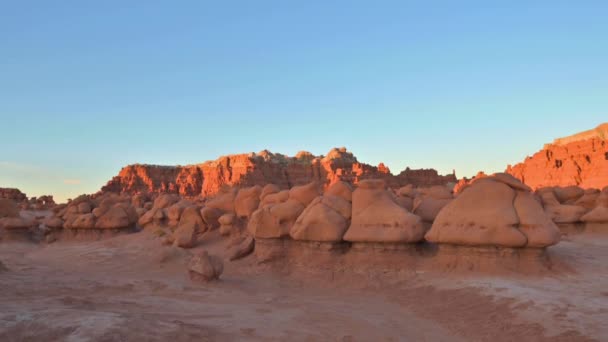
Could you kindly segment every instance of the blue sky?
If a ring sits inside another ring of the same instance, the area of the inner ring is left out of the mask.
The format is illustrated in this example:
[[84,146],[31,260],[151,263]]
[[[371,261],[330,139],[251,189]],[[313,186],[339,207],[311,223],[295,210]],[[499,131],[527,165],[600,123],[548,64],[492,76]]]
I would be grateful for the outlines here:
[[445,174],[455,168],[458,176],[471,176],[479,170],[497,172],[535,152],[554,138],[588,129],[608,120],[608,2],[600,1],[124,1],[0,1],[0,186],[18,187],[32,196],[51,193],[61,200],[86,192],[95,192],[123,166],[130,163],[187,164],[216,158],[220,155],[266,149],[292,155],[301,149],[324,155],[333,146],[347,146],[361,161],[373,164],[386,163],[394,173],[407,167],[433,167]]

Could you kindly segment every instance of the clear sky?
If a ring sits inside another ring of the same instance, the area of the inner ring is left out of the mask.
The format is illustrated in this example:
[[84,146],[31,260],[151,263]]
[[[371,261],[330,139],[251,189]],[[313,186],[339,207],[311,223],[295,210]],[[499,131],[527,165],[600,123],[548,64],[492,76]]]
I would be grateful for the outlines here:
[[554,138],[589,129],[608,120],[608,1],[138,1],[0,1],[0,186],[18,187],[31,196],[52,193],[61,201],[78,194],[95,192],[123,166],[130,163],[185,164],[196,163],[226,154],[268,150],[292,155],[301,149],[324,155],[333,146],[347,146],[362,161],[375,165],[382,161],[394,172],[410,167],[433,167],[445,174],[455,169],[458,176],[471,176],[479,170],[500,171],[532,154]]

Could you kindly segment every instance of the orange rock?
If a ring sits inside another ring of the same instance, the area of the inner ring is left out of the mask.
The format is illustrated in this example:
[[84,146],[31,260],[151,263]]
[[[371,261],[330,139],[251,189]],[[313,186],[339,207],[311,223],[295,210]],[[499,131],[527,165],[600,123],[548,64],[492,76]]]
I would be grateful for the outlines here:
[[512,179],[501,175],[484,177],[472,183],[440,211],[425,238],[431,242],[460,245],[483,246],[522,247],[544,247],[557,243],[560,237],[559,231],[555,225],[547,216],[530,191],[520,184],[514,183]]
[[262,187],[258,186],[252,186],[254,187],[244,188],[239,190],[235,199],[235,203],[234,204],[236,215],[243,218],[248,218],[259,207],[260,201],[260,196],[262,192]]
[[424,233],[424,229],[420,217],[410,213],[403,208],[396,204],[391,195],[385,188],[386,186],[384,180],[373,179],[360,182],[359,187],[353,192],[352,213],[352,219],[351,224],[344,236],[344,240],[354,242],[416,242],[422,240]]
[[298,218],[290,231],[291,237],[295,240],[337,242],[341,241],[348,227],[348,220],[351,215],[351,203],[341,197],[327,194],[324,196],[318,197],[312,201],[310,205],[306,208]]

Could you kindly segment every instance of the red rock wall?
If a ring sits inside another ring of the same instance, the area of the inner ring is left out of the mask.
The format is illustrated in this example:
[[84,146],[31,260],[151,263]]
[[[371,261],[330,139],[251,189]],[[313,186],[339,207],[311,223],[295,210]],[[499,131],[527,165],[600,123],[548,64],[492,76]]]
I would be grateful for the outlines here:
[[301,152],[295,157],[289,157],[264,151],[257,154],[244,154],[225,156],[214,161],[196,165],[184,166],[174,166],[130,165],[125,167],[102,188],[102,192],[132,193],[145,192],[159,193],[170,192],[178,193],[184,196],[210,196],[218,193],[223,186],[249,186],[273,183],[282,188],[287,188],[308,183],[312,181],[319,181],[329,185],[341,179],[354,185],[365,178],[384,178],[393,188],[409,184],[420,186],[443,184],[457,181],[454,175],[441,176],[434,170],[406,170],[396,176],[392,175],[389,169],[382,164],[376,167],[358,162],[354,156],[343,149],[332,149],[325,157],[315,157],[306,152]]
[[608,141],[598,137],[576,141],[572,137],[557,139],[555,143],[546,145],[544,149],[538,152],[531,157],[527,157],[525,161],[514,166],[508,166],[506,172],[511,174],[529,186],[535,189],[547,186],[568,186],[575,185],[585,188],[602,188],[608,185]]

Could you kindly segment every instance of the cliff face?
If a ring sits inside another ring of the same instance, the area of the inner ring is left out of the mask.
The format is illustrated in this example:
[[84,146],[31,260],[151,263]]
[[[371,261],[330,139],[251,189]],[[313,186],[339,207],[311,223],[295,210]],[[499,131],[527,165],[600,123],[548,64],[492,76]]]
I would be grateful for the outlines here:
[[534,189],[547,186],[566,186],[575,185],[585,188],[602,188],[608,185],[608,124],[603,124],[594,129],[567,137],[556,139],[553,143],[545,145],[543,149],[531,157],[527,157],[525,161],[514,166],[508,166],[506,171]]
[[411,184],[422,186],[444,184],[457,181],[455,175],[440,176],[435,170],[406,170],[395,176],[391,174],[389,169],[381,163],[378,167],[358,162],[352,154],[342,149],[333,149],[325,156],[314,156],[307,152],[300,152],[294,158],[265,151],[255,153],[224,156],[216,160],[195,165],[179,166],[130,165],[125,167],[100,190],[104,192],[131,193],[145,192],[156,193],[178,193],[184,196],[210,196],[218,193],[223,186],[243,186],[264,185],[272,183],[285,188],[317,181],[330,185],[341,179],[354,185],[365,178],[384,178],[390,186],[395,187]]

